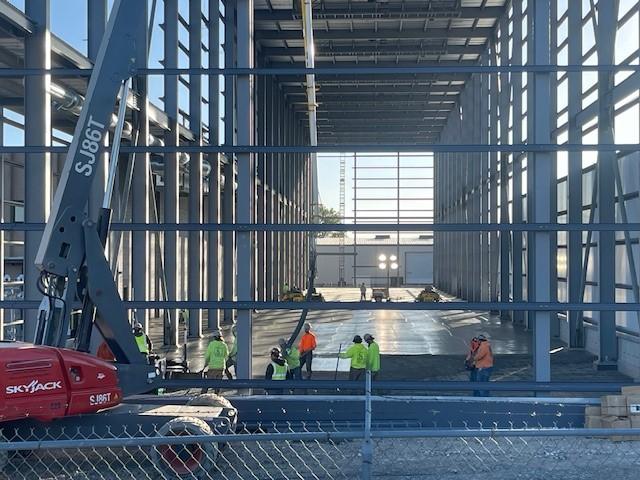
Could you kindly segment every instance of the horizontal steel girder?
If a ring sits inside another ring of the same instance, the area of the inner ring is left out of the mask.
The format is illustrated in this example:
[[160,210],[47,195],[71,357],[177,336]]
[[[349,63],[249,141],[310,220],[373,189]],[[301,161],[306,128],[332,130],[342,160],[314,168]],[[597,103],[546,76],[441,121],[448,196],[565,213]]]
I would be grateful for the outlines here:
[[[402,31],[391,29],[363,30],[331,30],[327,31],[321,30],[314,30],[314,41],[333,40],[349,40],[366,39],[379,40],[383,39],[387,40],[402,39],[445,39],[454,38],[458,39],[481,38],[485,39],[490,37],[494,32],[494,28],[482,27],[477,28],[435,28],[402,30]],[[256,40],[303,40],[302,30],[258,30],[256,33]]]
[[[409,6],[395,7],[388,7],[380,3],[374,5],[368,4],[351,3],[348,8],[314,8],[313,15],[314,20],[323,20],[342,19],[357,22],[357,21],[409,19],[449,18],[472,19],[487,19],[500,17],[505,11],[504,7],[466,7],[450,9],[432,9],[423,7],[419,8]],[[255,22],[301,20],[300,11],[289,9],[275,9],[270,11],[266,10],[255,10]]]
[[[427,45],[422,47],[417,43],[415,46],[411,45],[383,45],[375,46],[365,45],[337,46],[321,46],[316,49],[315,58],[336,57],[375,56],[381,55],[390,56],[412,56],[435,55],[444,55],[448,54],[455,55],[469,54],[482,55],[486,50],[485,45],[471,45],[467,46],[453,45]],[[280,56],[291,56],[304,58],[305,54],[303,47],[265,47],[260,50],[260,54],[267,57]]]

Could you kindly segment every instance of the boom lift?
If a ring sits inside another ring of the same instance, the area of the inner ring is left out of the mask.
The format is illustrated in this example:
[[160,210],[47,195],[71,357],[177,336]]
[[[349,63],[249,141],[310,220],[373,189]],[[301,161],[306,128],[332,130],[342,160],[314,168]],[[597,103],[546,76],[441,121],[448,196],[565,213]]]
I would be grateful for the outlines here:
[[[139,350],[132,334],[127,312],[119,295],[105,252],[111,214],[110,203],[115,177],[120,139],[131,78],[137,69],[146,67],[139,55],[148,48],[145,29],[146,9],[141,7],[139,0],[115,0],[89,83],[86,97],[63,168],[50,217],[46,225],[36,260],[40,273],[39,287],[44,296],[38,319],[34,343],[4,343],[0,345],[0,421],[6,438],[38,439],[38,422],[49,421],[47,435],[51,437],[51,428],[75,428],[92,432],[109,431],[112,435],[120,428],[135,425],[140,433],[166,421],[163,434],[202,434],[235,429],[235,411],[226,400],[212,396],[195,398],[197,406],[174,405],[120,405],[123,397],[152,391],[158,379],[155,368]],[[88,217],[87,206],[99,163],[118,93],[120,105],[103,206],[97,224]],[[90,342],[94,326],[115,356],[115,363],[103,361],[90,354]],[[78,322],[72,322],[72,310],[81,306]],[[201,465],[191,465],[196,471]]]

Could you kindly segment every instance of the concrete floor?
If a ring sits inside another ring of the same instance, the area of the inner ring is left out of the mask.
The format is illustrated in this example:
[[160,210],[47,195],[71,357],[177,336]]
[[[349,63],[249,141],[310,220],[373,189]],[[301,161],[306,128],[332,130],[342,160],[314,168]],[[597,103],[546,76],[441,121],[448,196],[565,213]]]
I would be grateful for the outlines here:
[[[463,368],[463,361],[471,338],[480,333],[488,333],[496,359],[494,379],[517,380],[531,380],[531,334],[509,322],[502,323],[498,317],[484,312],[462,311],[414,311],[372,310],[352,311],[309,311],[308,319],[317,337],[318,345],[314,359],[315,378],[333,378],[338,365],[338,378],[344,378],[349,367],[348,360],[337,362],[338,352],[350,347],[354,334],[363,335],[368,332],[376,337],[383,357],[381,377],[385,379],[465,379],[467,374]],[[254,316],[253,365],[254,376],[261,377],[267,365],[269,351],[280,337],[288,338],[295,327],[299,317],[299,312],[281,311],[258,312]],[[554,380],[597,379],[601,381],[624,381],[629,379],[615,372],[596,372],[592,366],[594,357],[586,352],[562,349],[552,355],[552,374]],[[359,301],[359,290],[354,288],[321,288],[320,290],[328,301]],[[190,341],[188,346],[192,369],[202,368],[204,352],[208,339]],[[421,289],[395,288],[390,293],[393,300],[410,302]],[[151,333],[152,340],[161,344],[160,329]],[[226,341],[231,342],[230,325],[223,328]],[[561,348],[562,344],[556,340],[552,342],[554,349]]]

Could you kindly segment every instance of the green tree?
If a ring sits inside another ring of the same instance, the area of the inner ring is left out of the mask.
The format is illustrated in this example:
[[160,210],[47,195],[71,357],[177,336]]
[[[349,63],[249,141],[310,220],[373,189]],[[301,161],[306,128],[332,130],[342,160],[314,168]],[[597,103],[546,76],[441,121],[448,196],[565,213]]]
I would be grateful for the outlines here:
[[[332,208],[323,205],[319,205],[318,216],[318,223],[323,224],[341,224],[342,222],[339,212]],[[327,237],[333,237],[335,238],[344,236],[344,232],[318,232],[317,236],[322,238]]]

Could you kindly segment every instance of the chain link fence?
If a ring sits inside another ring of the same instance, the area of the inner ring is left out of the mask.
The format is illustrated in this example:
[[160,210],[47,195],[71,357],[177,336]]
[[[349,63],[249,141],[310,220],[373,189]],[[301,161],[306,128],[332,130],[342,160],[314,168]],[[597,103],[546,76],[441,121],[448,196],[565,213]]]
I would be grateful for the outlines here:
[[[77,431],[67,430],[63,436],[40,441],[25,441],[15,438],[0,443],[1,478],[11,480],[52,479],[219,479],[223,480],[381,478],[405,479],[424,478],[442,479],[481,478],[491,475],[492,480],[523,479],[569,479],[636,478],[640,465],[640,430],[617,430],[555,429],[505,430],[477,429],[469,430],[435,429],[373,430],[368,444],[363,430],[343,430],[330,424],[305,423],[240,427],[234,435],[201,435],[203,426],[191,419],[175,419],[172,428],[161,426],[142,435],[142,429],[133,429],[126,434],[111,438],[95,438]],[[369,468],[363,468],[368,460],[366,445],[373,449]]]

